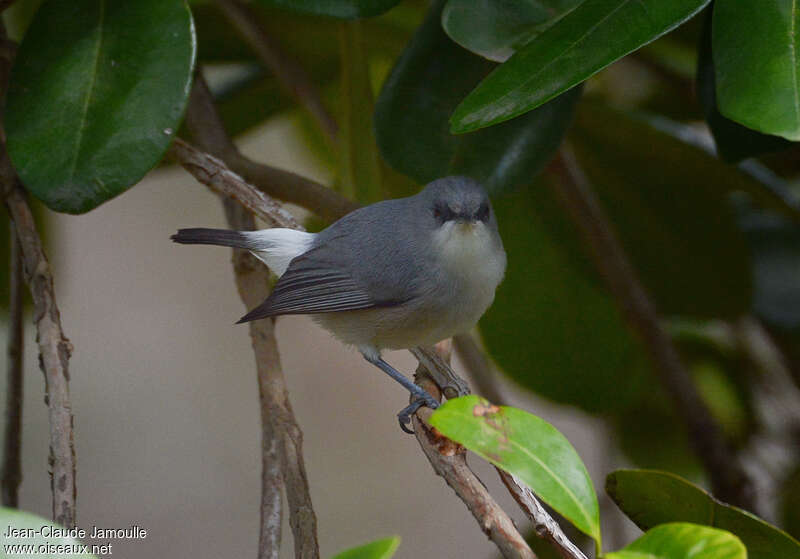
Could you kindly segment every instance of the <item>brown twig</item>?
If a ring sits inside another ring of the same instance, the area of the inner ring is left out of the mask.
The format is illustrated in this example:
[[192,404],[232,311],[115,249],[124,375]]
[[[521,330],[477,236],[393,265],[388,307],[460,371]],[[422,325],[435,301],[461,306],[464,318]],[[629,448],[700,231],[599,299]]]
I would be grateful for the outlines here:
[[[5,130],[0,133],[0,188],[16,232],[23,264],[23,274],[32,296],[39,354],[39,363],[45,377],[45,401],[48,406],[50,433],[50,449],[49,459],[51,478],[52,508],[53,519],[60,525],[70,528],[76,523],[76,474],[73,432],[73,419],[70,402],[68,361],[73,347],[64,335],[55,296],[52,273],[28,203],[5,148]],[[5,27],[0,18],[0,93],[5,91],[11,65],[15,51],[14,44],[5,40],[6,34]]]
[[330,221],[335,220],[358,208],[358,204],[342,196],[333,190],[321,184],[293,173],[255,162],[241,154],[227,133],[205,82],[199,73],[192,89],[186,117],[186,125],[199,148],[222,159],[228,167],[258,189],[275,198],[301,206]]
[[307,109],[330,139],[335,141],[337,134],[337,124],[322,102],[319,92],[303,68],[282,51],[260,24],[257,16],[251,7],[236,0],[216,0],[217,4],[225,16],[254,51],[264,65],[272,71],[281,85]]
[[[500,477],[512,496],[533,523],[534,530],[539,537],[551,543],[564,559],[587,559],[581,550],[570,541],[559,525],[550,515],[537,499],[531,489],[515,477],[499,468],[495,467]],[[453,338],[455,348],[462,360],[470,376],[478,385],[481,394],[495,404],[503,404],[504,402],[493,380],[494,376],[487,358],[470,334],[462,334]]]
[[23,275],[21,249],[13,223],[10,228],[9,303],[9,326],[7,352],[7,397],[3,463],[0,485],[2,489],[2,506],[17,508],[18,504],[18,489],[22,480],[21,459],[22,416],[23,394],[23,361],[24,339],[23,316]]
[[560,526],[550,515],[535,496],[531,489],[511,474],[496,467],[502,481],[516,501],[532,522],[536,534],[542,539],[551,543],[559,554],[565,559],[586,559],[585,554],[567,538]]
[[[436,473],[443,478],[465,504],[478,523],[481,529],[498,548],[505,558],[516,558],[535,559],[535,555],[518,531],[510,517],[496,502],[481,481],[469,467],[466,461],[466,449],[441,435],[426,422],[433,411],[423,406],[412,419],[417,440]],[[439,400],[441,393],[433,380],[418,374],[417,382]]]
[[229,169],[221,160],[201,151],[180,139],[176,138],[168,153],[200,182],[208,186],[217,193],[234,199],[272,227],[282,227],[303,230],[302,226],[277,202],[253,187]]
[[[289,509],[289,516],[295,543],[295,556],[299,559],[317,559],[319,555],[315,514],[312,505],[302,451],[302,432],[294,416],[281,367],[272,319],[249,322],[257,366],[262,418],[262,495],[259,559],[276,557],[280,546],[281,485],[285,485]],[[199,180],[223,196],[226,214],[230,226],[238,230],[250,230],[255,228],[254,213],[272,225],[299,229],[303,228],[277,202],[254,188],[228,169],[222,161],[200,151],[177,139],[170,152],[179,162]],[[269,295],[269,271],[247,251],[234,251],[234,267],[238,289],[246,308],[254,308]],[[224,151],[224,145],[216,146],[214,137],[197,137],[206,148],[218,154]],[[201,118],[196,114],[191,118]]]
[[[314,559],[319,557],[315,514],[312,505],[302,452],[302,433],[293,414],[282,370],[275,336],[273,319],[249,322],[251,337],[257,365],[262,422],[262,496],[259,559],[278,557],[281,525],[281,485],[285,484],[289,506],[290,520],[295,542],[295,557],[299,559]],[[269,271],[247,251],[234,250],[233,262],[239,294],[247,309],[254,308],[269,295]],[[230,226],[237,230],[252,230],[255,224],[253,217],[246,209],[228,198],[225,202],[225,211]]]
[[551,183],[557,197],[579,230],[599,272],[635,332],[640,336],[658,374],[688,428],[689,438],[695,452],[703,463],[712,482],[714,492],[720,499],[753,511],[755,502],[751,483],[734,454],[725,442],[722,432],[699,393],[669,336],[664,329],[654,304],[638,277],[618,239],[607,216],[570,151],[565,147],[551,166],[559,178]]
[[[59,311],[56,304],[52,274],[28,204],[20,187],[15,185],[6,195],[5,202],[19,238],[24,266],[24,274],[34,302],[34,320],[37,330],[37,341],[40,353],[40,366],[44,374],[46,383],[45,400],[49,409],[51,486],[53,501],[53,519],[59,524],[69,528],[75,525],[75,456],[73,436],[73,420],[70,403],[68,361],[73,347],[63,333]],[[3,179],[9,177],[4,172]]]
[[495,404],[499,404],[503,403],[503,398],[498,388],[496,381],[496,376],[490,366],[485,354],[478,345],[471,334],[461,334],[453,337],[454,346],[471,379],[476,386],[479,394]]

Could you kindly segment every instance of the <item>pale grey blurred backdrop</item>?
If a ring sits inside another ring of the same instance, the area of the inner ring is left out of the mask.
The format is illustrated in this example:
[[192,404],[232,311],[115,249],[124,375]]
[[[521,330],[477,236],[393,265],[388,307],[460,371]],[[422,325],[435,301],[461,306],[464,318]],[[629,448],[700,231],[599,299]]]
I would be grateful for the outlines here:
[[[180,226],[225,226],[220,201],[179,168],[161,168],[150,173],[139,186],[83,216],[52,215],[49,250],[65,332],[75,346],[70,366],[77,456],[78,521],[82,527],[122,528],[136,524],[149,531],[146,540],[113,541],[113,558],[169,557],[174,558],[256,557],[260,482],[260,425],[256,379],[247,327],[233,324],[245,311],[235,289],[228,248],[176,246],[168,238]],[[408,401],[404,390],[302,316],[278,319],[277,333],[292,403],[305,435],[305,455],[323,556],[370,540],[395,534],[404,538],[397,557],[490,558],[497,554],[464,506],[433,472],[413,437],[401,433],[394,414]],[[49,518],[48,431],[42,376],[38,369],[33,332],[27,316],[22,507]],[[533,400],[508,384],[502,391],[510,400],[549,420],[570,439],[588,465],[599,492],[613,457],[606,455],[604,426],[578,412]],[[243,151],[258,159],[329,183],[330,177],[308,160],[289,120],[281,117],[243,139]],[[470,462],[520,525],[527,525],[496,479],[496,474],[475,456]],[[416,365],[408,352],[388,353],[388,360],[407,373]],[[293,557],[291,535],[285,520],[283,557]]]

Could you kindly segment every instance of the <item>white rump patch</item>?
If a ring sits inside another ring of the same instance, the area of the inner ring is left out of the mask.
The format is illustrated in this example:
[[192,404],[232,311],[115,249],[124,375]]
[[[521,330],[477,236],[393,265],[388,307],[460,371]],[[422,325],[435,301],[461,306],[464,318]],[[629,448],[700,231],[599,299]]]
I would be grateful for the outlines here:
[[306,252],[310,249],[316,234],[285,228],[272,228],[247,233],[252,244],[250,249],[253,254],[267,265],[273,273],[280,277],[284,274],[292,259]]

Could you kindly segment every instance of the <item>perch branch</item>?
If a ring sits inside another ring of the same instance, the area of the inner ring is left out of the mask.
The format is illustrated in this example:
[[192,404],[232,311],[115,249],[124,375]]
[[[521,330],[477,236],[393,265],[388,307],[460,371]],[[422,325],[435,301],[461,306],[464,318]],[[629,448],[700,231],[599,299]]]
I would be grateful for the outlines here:
[[471,334],[461,334],[453,337],[454,347],[466,369],[470,377],[477,387],[477,392],[491,402],[497,404],[503,403],[503,398],[495,381],[496,377],[490,366],[488,361],[484,353],[478,345]]
[[[466,450],[456,443],[442,436],[426,422],[433,411],[423,406],[413,418],[414,428],[417,440],[436,473],[443,478],[465,504],[478,523],[481,529],[498,548],[505,559],[513,558],[536,559],[534,554],[505,511],[499,506],[481,481],[469,467],[466,461]],[[430,393],[439,400],[441,394],[435,382],[424,375],[418,375],[417,382]],[[421,366],[418,372],[428,372]]]
[[22,480],[21,459],[21,447],[23,388],[23,361],[24,339],[23,316],[23,275],[21,249],[13,223],[10,228],[9,305],[9,327],[7,349],[7,392],[6,417],[2,474],[0,481],[2,488],[2,506],[17,508],[18,504],[18,489]]
[[[63,333],[59,312],[55,298],[52,274],[28,204],[20,187],[14,185],[6,194],[5,202],[19,238],[24,266],[24,274],[34,302],[34,320],[37,330],[37,341],[40,353],[40,367],[44,373],[46,385],[45,398],[49,412],[50,434],[50,456],[53,520],[66,527],[74,527],[76,518],[75,457],[73,434],[73,421],[69,393],[68,361],[72,351],[72,345]],[[3,172],[4,182],[10,176]]]
[[296,204],[313,212],[328,221],[333,221],[358,208],[358,204],[344,197],[328,187],[290,172],[256,162],[241,154],[227,133],[202,75],[198,73],[193,86],[187,111],[186,121],[187,127],[199,148],[222,159],[229,168],[259,190],[279,200]]
[[669,336],[663,328],[654,304],[638,277],[617,237],[607,216],[570,151],[564,148],[551,166],[559,178],[552,182],[557,197],[579,230],[599,272],[635,332],[641,337],[660,379],[687,425],[690,441],[695,452],[703,463],[711,479],[714,492],[720,499],[749,510],[754,510],[753,486],[736,457],[724,440],[722,432],[699,393]]
[[216,2],[223,14],[253,50],[265,66],[270,69],[284,89],[301,103],[317,121],[324,132],[334,142],[337,135],[337,124],[322,102],[319,92],[306,72],[298,63],[290,58],[272,39],[259,22],[258,17],[251,7],[236,0],[217,0]]

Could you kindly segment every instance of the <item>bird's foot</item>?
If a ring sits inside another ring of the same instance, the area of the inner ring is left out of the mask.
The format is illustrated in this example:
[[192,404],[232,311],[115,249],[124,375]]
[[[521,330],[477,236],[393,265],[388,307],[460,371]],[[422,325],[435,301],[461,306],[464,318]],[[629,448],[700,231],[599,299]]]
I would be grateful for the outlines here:
[[428,395],[426,398],[417,399],[408,406],[400,411],[397,415],[401,430],[409,434],[414,434],[414,430],[409,427],[412,425],[412,415],[418,411],[422,406],[426,406],[432,409],[436,409],[441,405],[434,398]]

